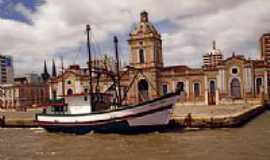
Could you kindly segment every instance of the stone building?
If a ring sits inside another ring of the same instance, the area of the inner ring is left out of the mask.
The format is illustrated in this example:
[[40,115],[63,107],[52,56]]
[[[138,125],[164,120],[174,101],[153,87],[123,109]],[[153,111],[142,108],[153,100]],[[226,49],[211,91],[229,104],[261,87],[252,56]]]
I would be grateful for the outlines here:
[[4,109],[8,109],[25,110],[28,108],[35,108],[47,103],[48,103],[49,97],[49,87],[47,83],[43,83],[43,82],[40,77],[36,74],[29,74],[24,77],[18,77],[14,79],[14,83],[12,84],[8,84],[0,85],[0,108]]
[[[161,34],[156,29],[153,24],[149,21],[148,13],[144,11],[140,16],[140,21],[129,35],[128,41],[130,50],[129,54],[130,62],[129,67],[121,71],[121,89],[130,91],[124,97],[124,103],[138,103],[150,99],[158,97],[164,94],[178,90],[182,93],[178,102],[187,105],[210,105],[230,103],[235,103],[256,102],[269,97],[269,89],[268,78],[269,65],[263,58],[256,60],[247,59],[243,56],[234,54],[224,60],[221,50],[217,49],[214,41],[213,49],[204,56],[205,64],[200,68],[192,68],[183,65],[169,66],[164,66]],[[64,94],[79,94],[87,92],[89,87],[89,79],[87,71],[85,69],[70,67],[64,74],[50,80],[50,91],[57,96],[61,96],[64,88]],[[109,91],[113,82],[108,76],[102,76],[99,82],[99,91],[104,92]],[[94,84],[98,83],[95,80]],[[206,56],[208,59],[206,63]]]

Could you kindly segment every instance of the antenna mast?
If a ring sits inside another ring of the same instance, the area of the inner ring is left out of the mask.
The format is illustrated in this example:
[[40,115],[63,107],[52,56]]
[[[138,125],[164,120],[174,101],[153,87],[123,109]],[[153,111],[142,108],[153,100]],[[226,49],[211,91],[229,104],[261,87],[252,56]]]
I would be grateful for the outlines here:
[[89,24],[86,25],[87,39],[88,55],[88,62],[89,78],[89,89],[90,105],[92,107],[94,107],[93,104],[92,100],[93,101],[92,95],[93,91],[92,82],[92,60],[91,53],[90,38],[90,34],[89,36],[91,28]]
[[62,94],[64,98],[65,95],[65,88],[64,75],[64,69],[63,56],[61,56],[61,68],[62,72],[61,70],[62,74]]
[[114,36],[115,53],[116,59],[116,64],[117,78],[117,82],[118,94],[118,98],[117,96],[118,100],[118,103],[121,107],[122,99],[121,93],[120,78],[120,70],[119,61],[118,46],[118,40],[117,36]]

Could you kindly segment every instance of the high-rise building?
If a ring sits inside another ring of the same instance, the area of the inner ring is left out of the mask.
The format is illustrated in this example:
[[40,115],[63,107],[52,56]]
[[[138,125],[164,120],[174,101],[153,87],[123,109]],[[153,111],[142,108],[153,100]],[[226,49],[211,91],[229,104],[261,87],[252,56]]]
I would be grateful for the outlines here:
[[261,54],[261,59],[266,61],[269,65],[270,63],[270,33],[266,33],[262,35],[260,39],[260,44],[261,52],[260,56]]
[[204,67],[214,67],[218,65],[223,59],[223,55],[220,49],[216,49],[216,41],[213,41],[213,46],[212,51],[209,52],[203,55],[203,59]]
[[13,60],[11,56],[4,55],[0,55],[0,84],[9,84],[13,83],[14,79],[14,73],[13,64]]

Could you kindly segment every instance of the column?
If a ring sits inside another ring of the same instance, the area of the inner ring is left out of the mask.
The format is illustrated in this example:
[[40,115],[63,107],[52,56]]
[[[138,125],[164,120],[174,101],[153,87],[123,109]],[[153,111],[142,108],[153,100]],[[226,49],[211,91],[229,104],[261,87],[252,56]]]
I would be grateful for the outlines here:
[[216,100],[215,98],[216,104],[217,106],[219,103],[219,89],[216,89],[215,96]]
[[189,99],[189,81],[187,79],[185,83],[186,85],[186,91],[187,99]]
[[268,77],[267,70],[265,70],[264,73],[264,92],[266,96],[267,98],[268,96]]
[[206,74],[204,77],[204,84],[205,88],[204,86],[205,90],[205,104],[208,105],[208,80]]

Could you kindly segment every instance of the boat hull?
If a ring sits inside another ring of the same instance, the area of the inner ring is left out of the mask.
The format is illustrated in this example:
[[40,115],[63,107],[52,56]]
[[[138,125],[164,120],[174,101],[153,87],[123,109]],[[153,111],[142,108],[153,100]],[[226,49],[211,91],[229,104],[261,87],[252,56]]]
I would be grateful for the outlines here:
[[168,125],[172,112],[173,106],[174,106],[179,95],[172,95],[168,96],[154,100],[150,102],[127,108],[120,109],[113,111],[108,112],[79,115],[50,115],[38,114],[36,117],[37,123],[48,131],[51,132],[60,132],[71,133],[84,134],[92,131],[99,132],[131,132],[152,131],[158,129],[167,128],[164,126]]

